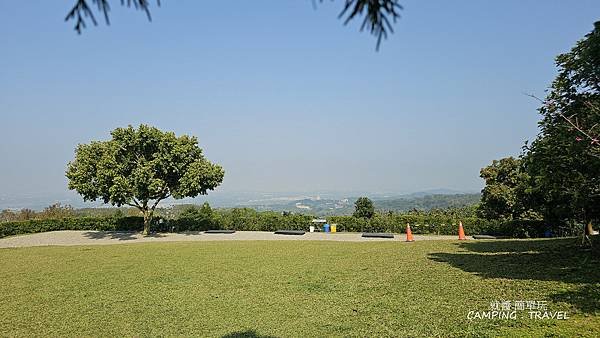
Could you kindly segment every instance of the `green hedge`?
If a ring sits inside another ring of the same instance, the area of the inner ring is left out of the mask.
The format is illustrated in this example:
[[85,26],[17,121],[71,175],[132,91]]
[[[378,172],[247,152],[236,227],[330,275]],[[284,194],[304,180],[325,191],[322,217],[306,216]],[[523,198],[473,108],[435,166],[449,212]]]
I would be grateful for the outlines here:
[[[312,217],[303,215],[288,215],[284,216],[275,212],[257,212],[251,209],[232,209],[213,213],[210,219],[183,218],[172,220],[166,220],[156,216],[151,227],[153,231],[164,232],[200,231],[212,229],[229,229],[243,231],[273,231],[281,229],[307,230]],[[143,227],[143,217],[86,217],[84,218],[67,218],[51,220],[34,220],[0,223],[0,238],[14,235],[52,231],[65,230],[131,231],[141,231]]]
[[[412,233],[419,234],[457,235],[458,230],[459,220],[454,218],[447,217],[431,216],[420,214],[395,214],[390,216],[378,216],[368,220],[355,218],[351,216],[336,216],[327,218],[332,223],[337,223],[338,231],[361,232],[385,232],[404,233],[406,228],[406,224],[410,224]],[[527,220],[513,221],[501,221],[487,220],[474,217],[466,217],[461,219],[466,235],[484,234],[519,238],[536,237],[544,237],[546,230],[551,229],[542,221],[531,221]]]
[[50,220],[51,219],[41,220],[32,220],[13,222],[0,223],[0,238],[10,236],[21,234],[34,233],[63,230],[90,230],[113,231],[139,231],[143,229],[143,217],[127,217],[115,218],[111,217],[105,218],[89,217],[83,218],[66,218]]
[[[275,212],[260,212],[250,209],[233,209],[229,210],[218,210],[207,216],[166,220],[158,217],[153,220],[152,231],[165,232],[202,231],[212,229],[226,229],[242,231],[273,231],[281,229],[298,230],[308,230],[312,217],[304,215],[285,215]],[[327,218],[329,223],[337,224],[337,231],[354,232],[381,232],[404,233],[406,224],[410,222],[413,233],[420,234],[457,235],[458,220],[447,216],[430,216],[426,214],[409,214],[378,215],[370,220],[348,216],[333,216]],[[52,220],[35,220],[0,223],[0,238],[13,235],[61,230],[139,231],[143,229],[143,217],[90,217],[88,218],[68,218]],[[462,220],[466,235],[487,234],[521,238],[528,237],[543,237],[549,228],[541,221],[515,221],[505,222],[484,220],[474,217],[467,217]],[[556,236],[566,234],[553,231]]]
[[233,209],[216,212],[213,217],[216,225],[218,229],[227,229],[243,231],[268,231],[270,232],[282,229],[293,230],[307,230],[313,217],[305,215],[292,214],[290,215],[282,215],[281,213],[268,211],[262,212],[258,212],[252,209]]

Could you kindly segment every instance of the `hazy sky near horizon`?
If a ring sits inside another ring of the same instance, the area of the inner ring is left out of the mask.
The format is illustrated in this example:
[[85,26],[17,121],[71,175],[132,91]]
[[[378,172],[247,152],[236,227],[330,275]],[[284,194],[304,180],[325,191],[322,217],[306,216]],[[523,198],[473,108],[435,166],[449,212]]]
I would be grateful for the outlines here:
[[161,8],[152,7],[153,22],[148,22],[143,14],[112,1],[111,25],[90,26],[79,36],[73,30],[73,22],[62,22],[75,0],[51,1],[28,1],[0,0],[0,117],[0,194],[12,195],[66,192],[65,168],[77,144],[108,138],[111,129],[127,125],[150,124],[165,130],[197,136],[209,159],[222,165],[227,173],[221,191],[384,191],[407,192],[437,188],[471,191],[482,188],[479,169],[497,158],[519,154],[523,142],[537,135],[537,103],[522,93],[533,93],[541,97],[555,75],[554,56],[567,51],[593,27],[593,22],[600,19],[600,1],[401,1],[405,8],[392,36],[375,52],[375,39],[366,33],[358,33],[359,21],[344,26],[336,18],[344,1],[325,1],[314,9],[310,1],[162,1]]

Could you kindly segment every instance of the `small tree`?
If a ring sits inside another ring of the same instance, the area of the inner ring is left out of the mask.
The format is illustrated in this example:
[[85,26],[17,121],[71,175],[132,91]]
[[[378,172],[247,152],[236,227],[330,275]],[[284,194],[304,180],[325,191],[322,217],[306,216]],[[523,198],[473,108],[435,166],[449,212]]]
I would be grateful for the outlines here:
[[369,219],[373,217],[375,213],[375,211],[373,203],[369,198],[365,197],[359,197],[355,203],[355,210],[353,214],[354,217],[361,218]]
[[486,219],[501,219],[505,220],[520,219],[524,217],[534,215],[528,204],[530,197],[527,192],[529,188],[530,178],[522,167],[521,160],[513,157],[509,157],[498,160],[494,160],[491,165],[485,167],[480,170],[480,177],[484,179],[486,184],[482,191],[481,203],[479,205],[479,214]]
[[68,164],[66,175],[69,181],[69,189],[77,191],[85,200],[94,201],[99,199],[117,206],[127,205],[139,209],[144,218],[143,235],[149,234],[151,220],[155,209],[160,201],[170,197],[177,199],[207,194],[208,190],[214,190],[223,180],[224,172],[221,167],[205,159],[195,137],[183,136],[177,137],[171,132],[163,132],[156,128],[141,124],[137,130],[132,127],[118,128],[111,132],[112,139],[108,141],[96,141],[89,144],[80,144],[75,151],[75,159]]
[[55,203],[45,208],[42,212],[37,213],[36,218],[39,219],[56,219],[74,217],[74,211],[72,205],[62,205],[59,203]]
[[193,223],[193,227],[190,229],[197,230],[203,230],[210,229],[213,225],[213,211],[208,202],[204,202],[202,206],[190,206],[183,210],[183,211],[179,217],[179,219],[187,221],[189,223]]

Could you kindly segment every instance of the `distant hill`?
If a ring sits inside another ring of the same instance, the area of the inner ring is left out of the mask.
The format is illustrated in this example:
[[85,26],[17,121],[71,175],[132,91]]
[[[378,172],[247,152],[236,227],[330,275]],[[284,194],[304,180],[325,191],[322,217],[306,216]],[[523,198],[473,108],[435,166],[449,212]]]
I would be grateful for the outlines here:
[[404,211],[413,210],[411,209],[423,210],[440,209],[452,207],[462,207],[479,203],[481,198],[481,194],[477,193],[471,194],[450,194],[452,195],[442,194],[426,195],[418,197],[409,197],[393,199],[379,200],[374,200],[375,208],[381,210]]
[[[378,211],[407,211],[415,209],[425,211],[433,209],[440,209],[452,207],[462,207],[479,203],[481,196],[479,193],[466,194],[465,193],[455,194],[433,194],[419,193],[399,197],[381,198],[373,198],[374,205]],[[331,199],[311,198],[307,198],[290,201],[286,203],[266,203],[249,206],[260,211],[268,210],[281,212],[285,211],[321,216],[334,215],[351,215],[354,211],[354,203],[358,197],[351,197],[338,200]]]
[[[262,211],[268,210],[280,212],[284,211],[308,214],[319,216],[334,215],[351,215],[354,210],[354,203],[359,196],[367,196],[373,200],[377,211],[405,211],[415,209],[427,211],[431,209],[453,207],[460,207],[478,203],[481,197],[479,193],[463,193],[447,189],[436,189],[408,194],[380,193],[334,193],[328,192],[306,193],[214,193],[197,199],[167,200],[162,206],[182,204],[201,204],[207,200],[212,207],[221,208],[247,207]],[[88,208],[93,209],[110,207],[99,202],[83,202],[80,196],[72,192],[62,194],[52,195],[8,196],[0,195],[0,209],[13,209],[30,208],[36,210],[41,210],[48,205],[58,202],[64,205],[70,205],[76,208]]]

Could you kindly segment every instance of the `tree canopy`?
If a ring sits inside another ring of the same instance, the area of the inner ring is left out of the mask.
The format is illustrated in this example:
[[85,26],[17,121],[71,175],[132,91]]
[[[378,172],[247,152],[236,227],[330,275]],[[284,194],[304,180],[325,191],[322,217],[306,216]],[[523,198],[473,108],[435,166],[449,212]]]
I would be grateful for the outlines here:
[[353,214],[354,217],[360,218],[364,218],[368,219],[372,218],[375,214],[375,210],[373,202],[368,198],[366,197],[359,197],[355,203],[355,210]]
[[559,71],[543,104],[539,111],[542,116],[539,134],[532,144],[525,147],[524,160],[525,169],[531,177],[533,200],[546,217],[553,220],[576,219],[583,221],[600,217],[600,150],[597,130],[600,125],[600,22],[596,22],[593,31],[580,40],[570,52],[559,55],[556,60]]
[[[387,39],[388,34],[393,32],[392,23],[395,23],[400,17],[400,11],[403,9],[397,0],[344,0],[344,5],[338,17],[343,20],[345,25],[357,18],[364,18],[360,27],[361,32],[366,29],[376,37],[376,49],[379,49],[382,39]],[[80,34],[86,26],[86,20],[92,21],[93,25],[98,24],[95,13],[102,15],[106,24],[110,24],[109,13],[111,8],[109,0],[77,0],[67,15],[65,21],[75,21],[74,29]],[[143,12],[151,22],[150,4],[150,0],[120,0],[121,5],[126,5],[135,9]],[[155,5],[160,6],[160,0],[157,0]],[[312,0],[315,5],[315,0]]]
[[512,157],[508,157],[499,160],[495,160],[488,166],[481,169],[480,175],[485,181],[485,186],[482,191],[482,198],[479,207],[479,213],[485,218],[492,219],[510,220],[528,218],[532,216],[528,204],[529,198],[527,194],[528,189],[529,177],[526,172],[522,169],[522,160]]
[[486,181],[480,210],[485,215],[492,218],[524,218],[524,213],[531,209],[542,215],[546,222],[555,225],[577,222],[582,223],[600,219],[600,115],[600,22],[596,22],[593,30],[581,40],[568,52],[557,56],[556,62],[558,74],[540,108],[539,112],[542,118],[539,123],[540,131],[535,140],[530,144],[525,145],[520,159],[508,158],[493,162],[491,166],[481,169],[481,176]]
[[107,141],[95,141],[88,144],[80,144],[75,151],[75,159],[68,164],[66,175],[69,181],[68,187],[82,195],[84,200],[91,201],[100,199],[104,202],[119,206],[126,205],[138,208],[145,217],[144,234],[148,234],[151,218],[156,207],[160,201],[170,197],[177,199],[207,194],[208,190],[213,190],[222,183],[224,172],[221,167],[208,161],[203,155],[196,138],[185,135],[178,137],[173,132],[164,132],[154,127],[141,125],[136,129],[131,126],[124,128],[117,128],[111,132],[112,139]]

